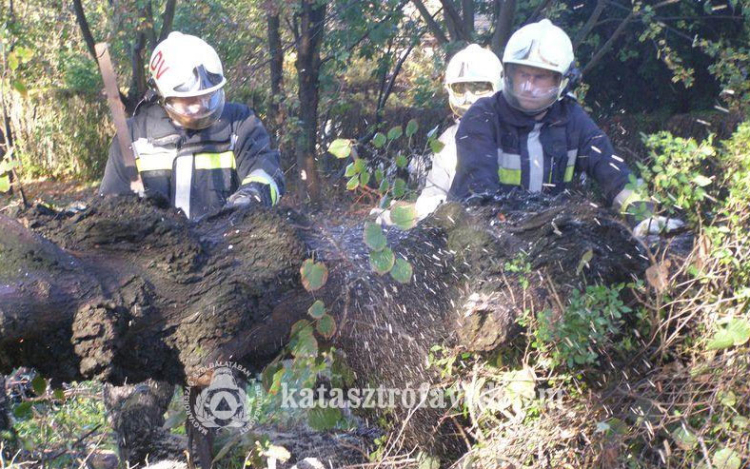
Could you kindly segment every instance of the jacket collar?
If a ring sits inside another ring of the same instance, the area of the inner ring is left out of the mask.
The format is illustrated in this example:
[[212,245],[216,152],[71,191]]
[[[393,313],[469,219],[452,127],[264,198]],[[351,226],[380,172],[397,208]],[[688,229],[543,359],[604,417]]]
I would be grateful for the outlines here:
[[550,107],[545,115],[541,120],[537,120],[530,116],[525,114],[509,105],[502,92],[495,94],[496,105],[503,120],[516,127],[524,127],[533,128],[537,123],[542,123],[546,125],[564,125],[569,120],[569,106],[565,98],[557,101]]

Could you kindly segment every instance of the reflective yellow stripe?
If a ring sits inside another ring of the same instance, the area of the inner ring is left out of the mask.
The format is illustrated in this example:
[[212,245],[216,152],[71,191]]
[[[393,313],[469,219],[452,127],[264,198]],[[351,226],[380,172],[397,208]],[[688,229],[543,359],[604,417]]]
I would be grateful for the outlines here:
[[236,162],[232,150],[220,153],[203,153],[195,154],[195,169],[197,170],[201,169],[205,170],[210,169],[236,169]]
[[276,205],[278,198],[278,194],[276,189],[273,184],[269,184],[268,180],[264,177],[259,175],[250,175],[242,181],[241,186],[253,182],[257,182],[269,186],[272,201],[272,205]]
[[149,171],[172,170],[173,159],[166,155],[144,155],[137,159],[136,160],[136,166],[139,172]]
[[564,176],[564,182],[571,182],[573,178],[574,174],[574,171],[575,167],[573,166],[567,166],[566,169]]
[[521,185],[521,170],[509,169],[504,168],[500,167],[498,171],[499,179],[501,184],[516,185]]

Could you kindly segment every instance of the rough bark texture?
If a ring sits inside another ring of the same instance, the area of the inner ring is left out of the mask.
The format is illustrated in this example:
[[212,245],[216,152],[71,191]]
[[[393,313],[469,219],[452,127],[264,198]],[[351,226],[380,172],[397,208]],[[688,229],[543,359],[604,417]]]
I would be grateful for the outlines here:
[[[322,299],[340,327],[333,342],[344,351],[362,386],[416,387],[431,380],[431,372],[424,369],[428,351],[435,343],[489,352],[516,335],[515,319],[522,310],[560,310],[571,290],[593,282],[612,284],[642,273],[648,263],[627,231],[611,214],[584,201],[511,196],[466,209],[451,203],[408,232],[390,228],[387,233],[392,251],[411,262],[415,273],[409,285],[373,273],[369,265],[369,251],[363,242],[361,220],[334,226],[326,221],[313,223],[291,211],[257,209],[234,213],[218,213],[196,224],[184,220],[179,213],[130,197],[96,199],[86,211],[73,215],[30,213],[21,218],[27,229],[14,220],[0,216],[0,372],[22,365],[37,367],[44,376],[62,380],[93,378],[112,383],[136,383],[151,379],[169,384],[182,383],[201,365],[228,359],[256,367],[266,362],[287,340],[291,324],[304,315],[315,299]],[[431,447],[445,454],[457,454],[462,447],[449,428],[437,428],[437,411],[421,410],[412,417],[405,433],[408,443]],[[314,297],[300,286],[300,262],[312,255],[329,266],[329,281]],[[521,257],[532,266],[530,273],[512,273],[505,265]],[[159,397],[150,390],[134,401],[158,409]],[[135,431],[120,424],[121,432]],[[158,415],[148,421],[158,425]]]

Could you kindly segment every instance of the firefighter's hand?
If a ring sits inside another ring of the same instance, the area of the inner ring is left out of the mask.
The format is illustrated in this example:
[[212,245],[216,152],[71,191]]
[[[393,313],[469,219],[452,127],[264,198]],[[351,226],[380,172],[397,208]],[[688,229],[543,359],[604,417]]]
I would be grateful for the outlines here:
[[271,207],[272,203],[271,192],[269,186],[258,182],[251,182],[251,183],[241,188],[229,197],[225,205],[225,208],[235,209],[238,208],[245,208],[255,204]]
[[685,226],[684,222],[680,219],[663,217],[664,216],[654,216],[646,219],[637,224],[632,233],[638,238],[644,238],[650,235],[658,235],[674,231]]

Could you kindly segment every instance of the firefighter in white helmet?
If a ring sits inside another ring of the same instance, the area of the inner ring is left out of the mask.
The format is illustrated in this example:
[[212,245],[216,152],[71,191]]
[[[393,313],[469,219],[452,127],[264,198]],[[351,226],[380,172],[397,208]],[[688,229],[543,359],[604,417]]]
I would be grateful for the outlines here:
[[472,44],[453,55],[446,68],[445,84],[449,97],[449,104],[454,113],[455,123],[440,135],[439,140],[443,145],[442,150],[432,156],[432,167],[426,178],[425,185],[416,202],[416,212],[420,220],[427,216],[446,200],[455,174],[457,157],[455,137],[461,116],[479,99],[492,96],[502,88],[503,69],[499,58],[491,51],[476,44]]
[[503,54],[504,80],[502,92],[487,100],[481,100],[463,117],[456,135],[457,151],[457,172],[450,191],[451,197],[458,200],[486,197],[516,189],[554,194],[564,191],[571,183],[575,174],[585,173],[597,181],[609,203],[625,215],[635,228],[634,233],[639,236],[680,227],[682,222],[653,216],[653,206],[641,191],[629,184],[631,172],[622,159],[613,154],[613,148],[608,138],[568,93],[571,83],[577,79],[578,73],[574,66],[574,55],[571,40],[564,31],[546,19],[523,27],[510,37]]
[[[254,203],[270,206],[276,203],[284,191],[284,179],[280,168],[278,151],[271,148],[269,135],[251,109],[241,104],[225,103],[224,88],[226,82],[221,61],[213,48],[200,38],[178,32],[173,32],[156,46],[149,63],[151,96],[140,103],[128,124],[137,166],[147,193],[163,197],[190,218],[196,218],[225,206],[232,207],[247,206]],[[103,180],[99,190],[101,195],[130,193],[130,177],[115,139],[111,146]]]

